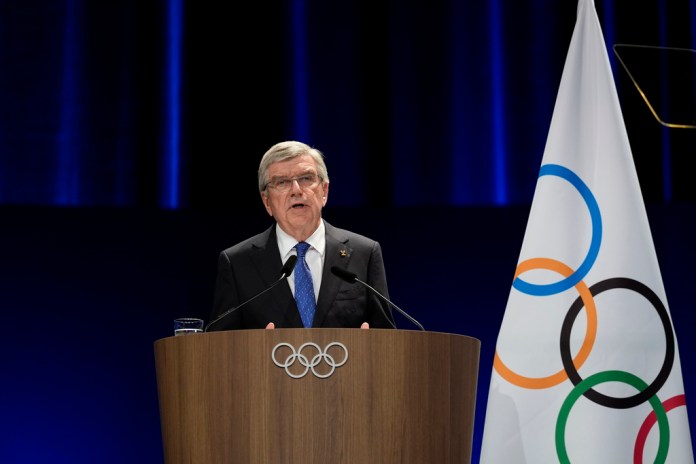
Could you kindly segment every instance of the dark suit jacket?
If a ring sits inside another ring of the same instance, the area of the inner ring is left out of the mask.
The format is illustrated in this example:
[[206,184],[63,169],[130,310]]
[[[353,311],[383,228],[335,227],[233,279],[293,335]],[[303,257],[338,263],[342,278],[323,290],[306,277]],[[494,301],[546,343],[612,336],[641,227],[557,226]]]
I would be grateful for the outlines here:
[[[321,286],[318,297],[313,327],[358,328],[364,322],[368,322],[372,328],[391,328],[386,316],[393,320],[390,307],[360,283],[348,283],[335,276],[330,270],[332,266],[338,266],[356,274],[358,278],[389,298],[381,248],[378,242],[358,234],[331,226],[325,220],[326,234],[326,250]],[[277,244],[275,224],[263,232],[221,252],[219,256],[213,308],[210,321],[214,321],[218,316],[248,300],[272,285],[281,277],[282,262]],[[271,321],[278,328],[302,328],[302,321],[288,282],[285,280],[269,291],[241,307],[211,326],[209,330],[247,329],[264,328]]]

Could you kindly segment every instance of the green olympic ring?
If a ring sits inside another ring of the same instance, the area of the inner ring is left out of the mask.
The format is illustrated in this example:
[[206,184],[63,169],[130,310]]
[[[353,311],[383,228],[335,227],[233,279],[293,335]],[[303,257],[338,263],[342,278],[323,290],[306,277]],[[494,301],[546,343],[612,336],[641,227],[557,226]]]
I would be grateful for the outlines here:
[[[639,391],[643,391],[648,387],[647,383],[636,376],[627,372],[614,370],[597,373],[588,377],[576,385],[566,398],[560,410],[556,426],[555,440],[559,462],[563,464],[570,463],[565,444],[565,430],[570,411],[576,401],[589,389],[601,383],[612,381],[624,382],[634,387]],[[656,415],[659,428],[659,444],[655,463],[665,463],[669,447],[670,435],[668,419],[664,406],[657,396],[653,394],[649,401]]]

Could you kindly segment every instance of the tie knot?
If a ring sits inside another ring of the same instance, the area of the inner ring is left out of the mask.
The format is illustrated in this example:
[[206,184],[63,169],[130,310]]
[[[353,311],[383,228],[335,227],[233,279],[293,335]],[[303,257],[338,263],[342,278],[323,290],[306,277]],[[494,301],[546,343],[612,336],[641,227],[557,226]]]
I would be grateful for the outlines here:
[[295,247],[297,251],[298,257],[298,258],[303,259],[306,254],[307,251],[310,246],[308,243],[304,242],[299,242]]

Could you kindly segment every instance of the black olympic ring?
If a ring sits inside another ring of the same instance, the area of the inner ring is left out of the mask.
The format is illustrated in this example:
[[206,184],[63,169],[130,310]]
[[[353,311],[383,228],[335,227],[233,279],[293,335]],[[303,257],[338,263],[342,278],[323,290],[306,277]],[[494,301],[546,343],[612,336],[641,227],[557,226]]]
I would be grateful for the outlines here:
[[[638,281],[628,278],[610,278],[592,285],[589,289],[593,297],[609,289],[622,288],[633,290],[647,299],[655,308],[662,322],[665,334],[666,344],[665,358],[661,370],[651,384],[644,390],[633,396],[618,398],[605,395],[598,392],[593,389],[589,389],[582,394],[597,404],[618,409],[625,409],[633,407],[647,401],[660,390],[667,380],[673,365],[675,354],[675,341],[670,318],[664,305],[660,299],[649,287]],[[570,334],[575,319],[583,306],[582,298],[578,297],[571,306],[562,325],[560,341],[560,351],[564,368],[573,384],[577,386],[582,380],[573,363],[570,348]]]
[[[297,379],[305,376],[311,368],[314,375],[319,378],[326,378],[332,375],[336,368],[340,367],[346,363],[348,359],[348,350],[341,342],[330,342],[323,351],[316,343],[308,342],[301,345],[297,351],[290,343],[283,342],[276,345],[272,351],[272,361],[279,367],[284,368],[288,376]],[[328,353],[329,349],[334,346],[338,346],[343,350],[344,356],[342,362],[336,362],[332,356]],[[287,347],[291,350],[291,354],[286,358],[285,362],[281,363],[276,358],[276,351],[283,346]],[[329,372],[324,374],[318,372],[314,369],[324,360],[331,368]],[[294,374],[290,371],[290,367],[294,364],[297,359],[304,368],[304,371],[298,374]],[[312,347],[318,352],[310,360],[301,352],[307,347]]]

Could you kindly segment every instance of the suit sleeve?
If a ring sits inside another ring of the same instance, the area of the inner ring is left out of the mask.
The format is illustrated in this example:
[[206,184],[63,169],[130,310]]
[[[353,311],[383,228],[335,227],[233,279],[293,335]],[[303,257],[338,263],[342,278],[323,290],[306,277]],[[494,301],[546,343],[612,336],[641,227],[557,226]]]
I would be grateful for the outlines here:
[[[237,280],[235,276],[227,253],[224,251],[219,254],[218,260],[217,275],[215,285],[213,307],[210,321],[213,321],[227,310],[236,306],[239,304],[239,296],[237,290]],[[241,323],[240,314],[233,313],[221,320],[210,328],[211,331],[220,330],[226,330],[239,328]]]

